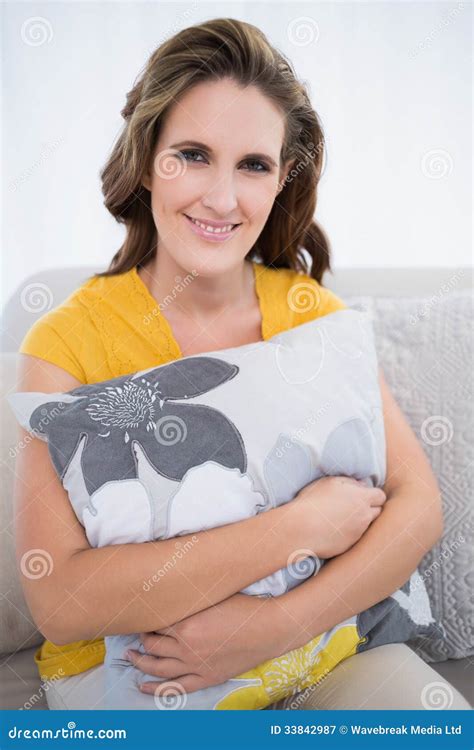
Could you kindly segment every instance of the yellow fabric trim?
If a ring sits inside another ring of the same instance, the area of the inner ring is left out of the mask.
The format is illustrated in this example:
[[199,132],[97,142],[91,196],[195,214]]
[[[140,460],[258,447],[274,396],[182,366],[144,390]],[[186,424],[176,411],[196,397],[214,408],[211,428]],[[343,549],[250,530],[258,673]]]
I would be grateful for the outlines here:
[[46,640],[36,652],[34,657],[40,676],[42,680],[51,680],[81,673],[103,662],[105,657],[105,640],[101,638],[90,641],[84,640],[61,646],[57,646],[51,642]]
[[353,623],[337,628],[321,651],[313,657],[311,652],[316,648],[322,636],[318,636],[302,647],[274,659],[269,660],[235,679],[251,679],[260,678],[260,685],[246,686],[236,690],[219,701],[215,707],[219,710],[252,710],[261,709],[285,697],[312,687],[316,690],[318,685],[337,664],[356,653],[357,647],[361,641],[357,628]]

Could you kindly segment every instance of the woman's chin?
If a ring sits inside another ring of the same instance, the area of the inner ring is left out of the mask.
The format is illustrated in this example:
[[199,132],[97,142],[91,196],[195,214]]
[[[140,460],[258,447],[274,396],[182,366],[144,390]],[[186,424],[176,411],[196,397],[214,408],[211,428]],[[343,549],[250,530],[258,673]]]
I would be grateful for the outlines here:
[[235,257],[235,251],[231,252],[221,245],[217,248],[194,250],[192,254],[192,262],[189,261],[189,256],[181,260],[176,258],[179,265],[189,273],[202,278],[211,278],[224,272],[233,270],[244,262],[246,256],[240,257]]

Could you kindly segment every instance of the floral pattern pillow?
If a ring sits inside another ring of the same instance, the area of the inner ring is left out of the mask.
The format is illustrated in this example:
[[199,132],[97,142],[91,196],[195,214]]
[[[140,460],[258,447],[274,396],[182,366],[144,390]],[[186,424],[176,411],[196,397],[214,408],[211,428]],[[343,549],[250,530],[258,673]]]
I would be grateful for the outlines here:
[[[361,311],[345,309],[299,326],[260,343],[188,357],[157,367],[57,394],[17,393],[8,398],[22,426],[47,442],[51,459],[92,547],[178,537],[243,519],[291,501],[303,486],[325,475],[346,475],[363,480],[370,486],[382,486],[385,480],[385,441],[377,362],[371,320]],[[190,709],[259,709],[315,683],[349,655],[385,643],[439,635],[439,626],[434,622],[423,581],[416,571],[401,589],[383,601],[311,640],[306,646],[269,661],[218,686],[173,698],[141,694],[138,683],[151,679],[123,658],[128,647],[144,651],[137,634],[106,636],[106,709],[157,709],[177,703],[176,707]],[[316,573],[325,562],[309,554],[301,560],[301,550],[295,550],[286,567],[244,588],[243,593],[258,596],[279,596]]]

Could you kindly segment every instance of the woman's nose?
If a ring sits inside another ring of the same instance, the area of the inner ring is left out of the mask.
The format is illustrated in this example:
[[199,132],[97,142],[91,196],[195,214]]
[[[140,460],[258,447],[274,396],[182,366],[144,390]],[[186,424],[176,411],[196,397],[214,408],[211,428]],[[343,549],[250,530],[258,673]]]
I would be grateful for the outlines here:
[[212,184],[209,185],[203,197],[202,202],[205,207],[215,211],[216,215],[225,217],[230,215],[235,209],[238,204],[236,188],[235,182],[233,174],[223,174],[212,178]]

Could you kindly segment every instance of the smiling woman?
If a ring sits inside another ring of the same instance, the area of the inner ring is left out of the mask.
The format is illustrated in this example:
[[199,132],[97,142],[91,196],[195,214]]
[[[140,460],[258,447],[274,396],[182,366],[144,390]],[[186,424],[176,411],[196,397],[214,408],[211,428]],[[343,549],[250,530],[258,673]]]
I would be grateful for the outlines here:
[[[215,81],[202,81],[180,96],[179,103],[172,106],[159,133],[151,165],[142,178],[142,183],[151,193],[151,208],[157,231],[159,252],[145,264],[159,282],[151,291],[157,295],[181,269],[196,272],[200,280],[208,286],[217,275],[230,274],[236,281],[228,283],[223,300],[213,299],[211,313],[212,317],[224,304],[229,311],[241,296],[239,277],[233,270],[240,267],[260,237],[274,205],[279,186],[286,176],[291,162],[280,164],[285,134],[285,119],[280,109],[253,84],[243,85],[228,77]],[[186,296],[191,300],[196,290],[190,289],[187,294],[180,297],[180,305],[186,309]],[[255,154],[255,147],[263,140],[264,133],[266,154]],[[196,134],[199,140],[185,140],[191,134]],[[183,149],[186,144],[197,148],[199,143],[199,150]],[[178,136],[179,143],[172,145]]]
[[[106,208],[126,229],[125,239],[106,270],[89,279],[60,306],[44,315],[30,330],[21,345],[23,356],[18,390],[55,393],[153,368],[185,356],[261,342],[289,329],[346,308],[345,303],[321,284],[323,273],[330,268],[330,244],[314,218],[325,143],[318,117],[290,64],[255,26],[225,17],[185,29],[158,47],[126,99],[123,129],[101,174]],[[264,695],[257,707],[317,683],[317,671],[308,671],[308,642],[393,594],[415,569],[423,551],[430,548],[442,532],[438,487],[420,447],[382,380],[390,478],[384,490],[329,475],[299,490],[295,501],[228,525],[197,532],[192,552],[175,562],[176,544],[174,538],[90,548],[84,529],[71,511],[67,494],[50,464],[46,445],[34,437],[18,457],[17,532],[18,557],[35,548],[47,550],[55,563],[50,576],[22,581],[31,612],[48,640],[36,654],[40,674],[52,681],[47,700],[52,708],[101,708],[104,635],[142,633],[143,659],[123,654],[122,660],[154,677],[172,679],[184,692],[210,688],[242,674]],[[322,546],[330,560],[319,575],[274,599],[241,594],[242,589],[286,566],[296,553]],[[358,635],[346,641],[342,635],[335,652],[326,652],[329,668],[342,660],[360,660]],[[115,405],[121,415],[106,413],[118,430],[125,425],[127,445],[142,426],[130,418],[118,390]],[[408,691],[402,674],[403,688],[387,693],[384,708],[393,708],[394,694],[407,696],[408,708],[420,708],[417,694]],[[269,692],[258,668],[266,662],[268,674],[281,673],[278,691]],[[131,686],[134,708],[158,708],[135,684]],[[410,670],[429,680],[431,670],[418,658]],[[252,375],[263,400],[266,387],[257,369]],[[167,570],[157,586],[142,588],[160,570]],[[373,680],[366,674],[367,696],[378,689]],[[353,580],[350,594],[333,595]],[[109,495],[110,513],[121,499]],[[312,704],[297,707],[317,708],[317,690]],[[392,502],[382,510],[387,493]]]

